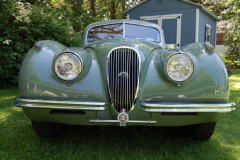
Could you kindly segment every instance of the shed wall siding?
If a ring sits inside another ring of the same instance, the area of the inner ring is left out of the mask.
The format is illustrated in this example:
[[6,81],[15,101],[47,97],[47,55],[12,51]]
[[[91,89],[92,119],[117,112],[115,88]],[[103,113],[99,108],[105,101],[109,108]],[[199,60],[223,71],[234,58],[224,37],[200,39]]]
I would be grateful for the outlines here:
[[210,41],[211,45],[215,46],[216,36],[216,22],[213,18],[209,16],[204,12],[201,10],[200,9],[199,20],[199,42],[205,43],[205,28],[206,24],[210,25],[211,27],[211,37]]
[[[139,20],[141,16],[150,16],[159,15],[178,14],[182,14],[181,33],[181,46],[183,46],[190,43],[195,42],[195,37],[196,11],[196,7],[187,3],[184,3],[178,0],[163,0],[163,3],[156,3],[159,1],[155,0],[148,0],[148,1],[133,9],[128,13],[130,15],[130,19],[134,19]],[[170,31],[166,31],[164,32],[168,32]]]

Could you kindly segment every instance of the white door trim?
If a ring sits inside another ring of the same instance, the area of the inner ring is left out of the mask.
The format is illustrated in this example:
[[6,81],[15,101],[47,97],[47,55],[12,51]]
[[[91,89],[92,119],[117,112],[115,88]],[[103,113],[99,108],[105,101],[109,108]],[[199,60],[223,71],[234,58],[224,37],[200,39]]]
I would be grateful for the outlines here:
[[176,39],[176,44],[179,44],[180,46],[181,42],[181,24],[182,14],[171,14],[167,15],[163,15],[149,16],[141,16],[140,19],[143,20],[158,20],[158,24],[162,29],[162,20],[167,19],[177,19],[177,27],[176,34],[177,32]]
[[197,7],[196,12],[196,22],[195,26],[196,24],[195,31],[195,42],[198,42],[199,34],[199,10]]

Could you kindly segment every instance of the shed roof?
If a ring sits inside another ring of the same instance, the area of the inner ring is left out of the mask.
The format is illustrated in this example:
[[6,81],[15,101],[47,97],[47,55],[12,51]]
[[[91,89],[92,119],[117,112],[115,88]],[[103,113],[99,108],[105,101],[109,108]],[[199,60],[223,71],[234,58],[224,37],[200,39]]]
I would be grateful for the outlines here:
[[[209,11],[204,7],[201,5],[191,2],[190,2],[186,0],[179,0],[186,3],[188,3],[197,7],[201,9],[217,21],[220,21],[220,19],[214,15],[214,14]],[[124,12],[125,15],[129,13],[127,12],[129,12],[133,9],[136,8],[141,5],[150,0],[145,0],[143,1],[131,8]]]

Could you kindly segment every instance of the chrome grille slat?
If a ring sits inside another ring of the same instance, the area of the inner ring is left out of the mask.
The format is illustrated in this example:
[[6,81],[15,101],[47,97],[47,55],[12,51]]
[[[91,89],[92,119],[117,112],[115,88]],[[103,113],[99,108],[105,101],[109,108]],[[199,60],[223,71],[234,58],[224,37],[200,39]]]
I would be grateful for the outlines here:
[[137,96],[138,87],[139,83],[140,65],[140,58],[138,52],[135,50],[127,47],[124,47],[120,48],[116,48],[111,51],[108,56],[107,62],[108,82],[109,93],[111,102],[114,108],[117,112],[119,112],[124,108],[127,112],[130,111],[135,102],[135,100]]

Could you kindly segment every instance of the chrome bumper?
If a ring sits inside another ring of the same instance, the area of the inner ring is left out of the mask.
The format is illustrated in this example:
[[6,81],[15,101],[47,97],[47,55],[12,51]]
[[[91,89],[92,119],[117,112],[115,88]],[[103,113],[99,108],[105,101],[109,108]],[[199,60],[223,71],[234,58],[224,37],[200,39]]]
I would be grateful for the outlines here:
[[37,100],[25,99],[15,98],[15,103],[14,103],[17,107],[28,108],[36,108],[59,109],[76,110],[80,110],[99,111],[103,111],[107,109],[107,102],[94,102],[88,101],[90,102],[82,101],[55,101],[41,100]]
[[[95,120],[89,120],[89,122],[96,123],[119,123],[119,120],[101,120],[97,119]],[[150,124],[157,123],[157,121],[150,121],[152,120],[147,121],[139,120],[140,121],[136,120],[130,120],[126,122],[129,123],[139,123]]]
[[202,113],[222,112],[220,113],[229,112],[235,110],[235,103],[217,104],[183,104],[185,103],[177,104],[170,103],[152,102],[141,102],[141,109],[146,112],[161,112],[159,113],[166,112],[170,112],[177,113],[175,112],[184,113],[194,112],[199,113],[204,112]]

